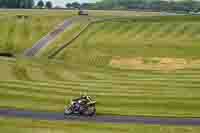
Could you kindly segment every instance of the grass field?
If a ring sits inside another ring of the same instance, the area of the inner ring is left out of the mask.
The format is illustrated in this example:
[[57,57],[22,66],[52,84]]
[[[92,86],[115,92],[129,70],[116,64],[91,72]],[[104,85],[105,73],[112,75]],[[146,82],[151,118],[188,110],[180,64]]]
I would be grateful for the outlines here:
[[2,89],[0,93],[1,97],[0,107],[23,109],[27,109],[47,111],[55,111],[62,112],[64,106],[71,97],[78,96],[82,92],[86,92],[93,96],[98,102],[98,114],[128,115],[163,116],[186,117],[200,117],[200,109],[198,105],[200,100],[199,95],[200,78],[198,43],[199,40],[198,33],[200,26],[198,23],[200,17],[193,17],[185,16],[183,17],[158,17],[130,19],[128,21],[118,21],[98,23],[93,25],[79,38],[64,51],[56,57],[57,61],[35,60],[18,59],[17,62],[13,61],[8,62],[2,59],[0,66],[3,74],[7,76],[1,77],[0,85]]
[[178,126],[165,126],[145,125],[147,126],[141,125],[128,125],[120,124],[112,125],[114,124],[109,124],[95,123],[97,124],[92,123],[88,123],[68,122],[64,122],[58,121],[54,122],[44,121],[28,120],[22,119],[18,119],[0,118],[0,128],[2,132],[11,133],[15,132],[20,133],[36,133],[34,132],[41,133],[47,132],[50,133],[63,133],[67,132],[86,133],[108,133],[112,132],[119,133],[125,133],[123,132],[130,133],[136,132],[139,133],[147,133],[145,132],[152,133],[164,133],[162,132],[169,133],[199,133],[200,129],[199,127],[195,127],[185,126],[186,127]]
[[[126,70],[90,67],[82,65],[78,66],[74,65],[67,65],[44,62],[37,63],[24,61],[23,60],[16,63],[7,64],[2,62],[3,66],[2,67],[8,69],[1,72],[8,77],[1,77],[0,84],[1,89],[0,92],[0,107],[7,108],[27,109],[37,111],[53,111],[62,112],[64,107],[68,102],[68,100],[80,94],[82,92],[86,92],[94,97],[98,102],[98,114],[129,115],[161,116],[188,117],[197,117],[200,115],[199,101],[199,89],[200,84],[199,79],[199,69],[178,70],[171,72],[166,72],[146,70]],[[41,80],[39,81],[33,81],[35,80]]]
[[[135,19],[127,19],[127,21],[114,20],[113,22],[108,21],[92,25],[83,35],[62,53],[56,59],[64,59],[67,64],[77,64],[78,68],[74,71],[81,71],[82,74],[86,74],[81,79],[87,80],[86,83],[88,89],[93,89],[90,91],[102,90],[94,95],[102,94],[103,95],[99,100],[104,102],[101,112],[116,114],[117,113],[125,115],[129,114],[132,115],[146,115],[189,116],[198,117],[198,107],[199,97],[198,92],[199,84],[199,47],[198,43],[200,39],[199,35],[198,35],[200,27],[199,23],[200,17],[196,16],[172,16],[168,17],[142,17]],[[119,105],[125,109],[113,109]],[[78,78],[72,80],[78,80],[77,84],[81,85],[79,81],[79,75]],[[94,86],[88,86],[91,82]],[[116,92],[116,99],[114,98],[115,94]],[[107,102],[111,101],[111,105]],[[108,98],[103,97],[107,95]],[[107,110],[106,107],[111,109]]]
[[65,32],[62,33],[59,37],[55,39],[56,40],[52,42],[51,45],[50,45],[46,48],[39,52],[38,56],[47,57],[52,54],[53,54],[53,52],[67,43],[77,36],[88,24],[91,21],[89,17],[83,17],[85,16],[81,17],[81,16],[77,19],[73,20],[73,25],[66,29]]
[[[7,10],[1,10],[0,13],[1,16],[0,21],[0,52],[8,52],[16,54],[20,54],[27,48],[29,48],[40,39],[49,32],[56,26],[61,23],[67,18],[72,16],[74,14],[73,12],[45,11],[41,13],[42,12],[31,10],[26,11],[18,10],[11,10],[5,11]],[[19,17],[21,16],[27,16],[27,18]]]
[[[97,100],[97,113],[110,115],[131,115],[175,117],[200,117],[200,109],[199,105],[200,99],[200,68],[199,52],[200,30],[200,16],[171,16],[169,17],[134,17],[122,19],[116,19],[112,21],[107,21],[94,24],[66,49],[56,56],[55,60],[37,59],[27,59],[19,58],[15,60],[0,58],[0,73],[4,76],[0,76],[0,108],[5,108],[24,109],[38,111],[50,111],[63,112],[63,109],[70,99],[77,96],[82,92],[86,92]],[[83,123],[79,124],[41,121],[40,122],[16,119],[15,120],[0,118],[0,128],[5,131],[34,132],[43,132],[47,131],[52,132],[64,132],[69,130],[76,132],[97,132],[101,130],[108,132],[112,130],[116,132],[167,132],[171,133],[176,132],[199,132],[199,128],[185,127],[154,126],[132,125],[100,125],[96,124],[89,126]],[[65,39],[71,39],[73,33],[77,32],[82,26],[80,23],[76,23],[74,28],[70,29],[54,42],[54,44],[41,54],[44,58],[50,52],[65,43]],[[68,128],[73,126],[78,128]]]
[[[16,10],[12,9],[14,10],[0,10],[0,16],[1,14],[0,23],[0,36],[1,34],[0,41],[0,52],[7,52],[15,54],[20,54],[27,48],[29,48],[40,39],[49,32],[58,24],[62,22],[65,19],[72,16],[75,16],[77,12],[72,10],[67,11],[57,10]],[[130,16],[143,15],[147,16],[152,15],[159,15],[159,13],[132,12],[120,11],[88,11],[90,15],[90,16],[103,18],[101,17],[125,17]],[[44,54],[52,51],[52,49],[56,48],[57,44],[59,45],[74,36],[73,35],[73,34],[79,31],[82,26],[79,21],[80,25],[76,24],[73,26],[75,27],[68,30],[57,40],[54,43],[46,52],[42,51],[45,53]],[[28,16],[28,18],[19,18],[20,15]],[[71,36],[67,37],[66,36],[70,35]]]
[[117,11],[102,10],[88,10],[87,12],[91,15],[89,16],[102,17],[126,17],[141,16],[158,16],[162,14],[158,12],[151,12],[135,11],[119,11],[115,10]]
[[[69,55],[70,60],[73,53],[78,59],[78,53],[84,53],[81,60],[87,59],[96,56],[93,54],[98,54],[98,56],[109,57],[121,56],[128,57],[163,57],[186,58],[194,58],[200,55],[198,51],[199,47],[198,43],[200,39],[199,32],[200,28],[199,21],[199,17],[184,17],[150,17],[146,19],[134,19],[120,22],[116,20],[93,24],[87,32],[86,32],[63,53],[65,59]],[[185,18],[185,20],[182,19]]]

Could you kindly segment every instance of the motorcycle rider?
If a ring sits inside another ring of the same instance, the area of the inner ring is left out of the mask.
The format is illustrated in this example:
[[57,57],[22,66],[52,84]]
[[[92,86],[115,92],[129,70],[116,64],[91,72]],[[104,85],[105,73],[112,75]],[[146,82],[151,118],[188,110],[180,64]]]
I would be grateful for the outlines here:
[[89,116],[93,116],[96,112],[95,104],[96,102],[97,101],[93,101],[90,96],[86,95],[81,95],[80,97],[75,99],[71,99],[71,103],[69,107],[66,107],[64,112],[65,116],[72,114],[77,114]]
[[90,96],[84,95],[79,96],[81,97],[71,100],[73,101],[77,101],[73,103],[75,104],[73,104],[75,108],[75,109],[77,112],[80,108],[81,103],[82,105],[86,105],[84,104],[91,102],[92,100]]

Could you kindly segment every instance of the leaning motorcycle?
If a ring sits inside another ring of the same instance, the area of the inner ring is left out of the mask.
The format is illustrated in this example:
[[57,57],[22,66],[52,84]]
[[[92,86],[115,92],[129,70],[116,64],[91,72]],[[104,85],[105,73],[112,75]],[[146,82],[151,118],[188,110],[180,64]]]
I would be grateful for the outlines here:
[[94,116],[96,113],[96,101],[91,101],[93,100],[88,101],[84,99],[81,99],[77,100],[72,100],[69,106],[66,107],[64,111],[64,115],[67,116],[74,115],[89,116]]

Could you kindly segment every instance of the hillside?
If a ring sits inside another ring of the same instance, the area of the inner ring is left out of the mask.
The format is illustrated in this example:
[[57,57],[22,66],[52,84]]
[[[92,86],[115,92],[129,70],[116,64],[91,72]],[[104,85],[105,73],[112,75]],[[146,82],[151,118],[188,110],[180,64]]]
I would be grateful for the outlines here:
[[1,77],[0,84],[1,89],[0,94],[0,107],[48,111],[53,111],[62,112],[67,100],[75,96],[79,96],[81,92],[86,92],[94,97],[98,102],[98,114],[127,115],[161,116],[180,117],[198,117],[200,114],[199,102],[200,68],[198,45],[200,38],[198,34],[200,30],[199,17],[179,16],[181,17],[144,17],[124,19],[118,19],[94,24],[73,43],[53,60],[49,61],[42,59],[29,60],[25,59],[9,60],[1,60],[0,67],[5,77]]
[[0,21],[0,53],[5,52],[9,52],[15,54],[19,54],[23,53],[25,49],[29,48],[40,39],[45,35],[51,31],[55,27],[59,24],[63,22],[66,18],[73,16],[73,12],[68,12],[64,13],[58,11],[56,15],[55,11],[53,14],[51,11],[45,11],[42,13],[37,12],[37,10],[33,12],[29,11],[25,12],[19,10],[19,11],[12,10],[7,12],[2,11],[0,12],[1,16]]
[[[189,59],[194,58],[198,58],[200,54],[199,54],[198,50],[199,46],[198,43],[200,39],[199,32],[200,32],[199,17],[182,16],[176,17],[150,17],[144,18],[140,17],[137,19],[122,19],[122,21],[113,19],[113,21],[107,21],[95,24],[94,24],[76,41],[69,47],[66,51],[59,55],[60,59],[62,57],[68,60],[70,60],[73,54],[73,59],[84,61],[90,58],[102,57],[103,59],[114,57],[166,57],[177,58],[187,58]],[[81,50],[81,57],[78,56]]]

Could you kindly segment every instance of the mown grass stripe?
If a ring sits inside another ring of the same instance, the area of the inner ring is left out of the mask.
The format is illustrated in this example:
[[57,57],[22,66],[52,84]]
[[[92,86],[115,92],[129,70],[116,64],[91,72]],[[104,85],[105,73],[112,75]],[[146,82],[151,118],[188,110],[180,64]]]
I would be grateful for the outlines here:
[[[42,94],[50,95],[63,96],[74,94],[80,94],[80,92],[87,92],[94,95],[96,94],[97,95],[109,96],[111,95],[128,96],[135,96],[142,95],[140,96],[147,95],[159,95],[168,96],[177,95],[176,91],[170,90],[164,90],[166,91],[158,90],[144,90],[140,89],[124,90],[125,89],[119,90],[102,90],[102,91],[99,89],[92,90],[88,90],[88,88],[82,87],[72,87],[73,89],[69,88],[71,87],[66,86],[66,88],[64,89],[56,87],[52,87],[52,88],[48,86],[49,87],[41,87],[29,86],[13,85],[0,85],[0,87],[5,89],[12,90],[18,90],[21,92],[30,92],[30,93],[34,92]],[[185,95],[186,97],[188,96],[186,95]],[[182,94],[181,92],[180,95]]]
[[64,82],[54,81],[22,81],[16,80],[8,81],[0,81],[0,83],[3,82],[2,83],[6,82],[11,83],[28,83],[32,84],[34,83],[39,84],[37,83],[49,84],[64,85],[73,84],[77,84],[88,85],[86,84],[92,85],[96,85],[98,82],[98,84],[107,85],[107,84],[110,85],[131,85],[144,84],[161,85],[169,85],[169,83],[173,83],[173,85],[181,86],[182,87],[186,86],[187,87],[191,86],[196,87],[194,86],[198,87],[200,83],[198,80],[173,80],[175,79],[169,80],[149,80],[138,79],[140,80],[135,79],[130,81],[124,81],[120,79],[118,80],[113,81],[111,80],[78,80],[76,81],[72,80],[68,80]]
[[[28,81],[22,82],[12,82],[14,81],[10,82],[6,81],[3,83],[8,83],[8,84],[12,83],[17,84],[31,85],[42,86],[53,86],[57,87],[74,86],[84,86],[88,87],[97,86],[103,86],[107,87],[111,86],[116,87],[116,90],[118,87],[123,88],[123,87],[126,88],[131,87],[139,85],[143,86],[158,86],[167,87],[171,86],[180,87],[187,88],[188,86],[188,89],[193,88],[199,87],[199,83],[198,82],[194,83],[179,83],[175,81],[175,82],[156,82],[158,81],[152,82],[153,81],[147,82],[143,82],[145,81],[140,82],[136,81],[130,82],[118,82],[114,83],[110,82],[110,83],[102,82],[98,83],[92,82],[83,82],[69,81],[62,83],[57,83],[39,82],[32,82]],[[171,83],[171,85],[169,84]]]

